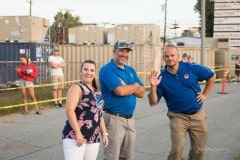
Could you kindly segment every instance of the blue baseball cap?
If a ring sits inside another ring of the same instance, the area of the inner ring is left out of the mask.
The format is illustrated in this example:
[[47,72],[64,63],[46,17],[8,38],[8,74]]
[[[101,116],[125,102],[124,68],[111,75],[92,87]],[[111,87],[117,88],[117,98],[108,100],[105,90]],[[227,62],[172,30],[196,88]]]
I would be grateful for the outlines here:
[[124,40],[121,40],[117,41],[114,45],[114,49],[127,49],[131,51],[132,51],[132,47],[131,43],[127,42],[129,41]]

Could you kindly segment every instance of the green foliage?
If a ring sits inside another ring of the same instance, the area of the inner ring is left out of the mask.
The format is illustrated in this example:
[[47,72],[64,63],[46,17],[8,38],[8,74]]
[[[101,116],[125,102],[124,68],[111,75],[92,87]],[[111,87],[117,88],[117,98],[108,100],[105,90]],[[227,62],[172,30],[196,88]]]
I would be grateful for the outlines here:
[[[206,24],[205,22],[206,26],[206,37],[212,37],[213,35],[214,18],[214,1],[206,0],[205,3],[205,14]],[[198,0],[194,7],[194,11],[199,13],[200,14],[200,18],[201,18],[202,13],[201,12],[201,0]],[[200,20],[200,24],[201,24],[201,20]]]
[[[75,18],[70,12],[66,11],[64,14],[62,11],[60,11],[55,15],[54,20],[54,21],[50,29],[51,42],[54,43],[57,41],[57,35],[60,33],[58,33],[60,30],[61,28],[65,33],[66,31],[65,36],[68,37],[67,32],[68,34],[67,29],[69,28],[78,26],[82,24],[80,21],[80,17],[79,16],[75,16]],[[66,41],[67,43],[67,38]]]
[[184,30],[182,34],[183,37],[188,37],[186,36],[190,37],[193,37],[193,33],[192,32],[188,30]]
[[234,160],[240,160],[240,154],[239,156],[234,158]]

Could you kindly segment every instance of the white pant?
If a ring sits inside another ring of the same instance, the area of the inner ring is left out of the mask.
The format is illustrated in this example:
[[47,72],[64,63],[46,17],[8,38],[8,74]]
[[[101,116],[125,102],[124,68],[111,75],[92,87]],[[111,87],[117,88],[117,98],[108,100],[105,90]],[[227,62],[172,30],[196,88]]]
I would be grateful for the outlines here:
[[101,143],[84,144],[78,148],[76,140],[72,139],[63,139],[63,148],[65,160],[96,160],[98,155],[100,144]]

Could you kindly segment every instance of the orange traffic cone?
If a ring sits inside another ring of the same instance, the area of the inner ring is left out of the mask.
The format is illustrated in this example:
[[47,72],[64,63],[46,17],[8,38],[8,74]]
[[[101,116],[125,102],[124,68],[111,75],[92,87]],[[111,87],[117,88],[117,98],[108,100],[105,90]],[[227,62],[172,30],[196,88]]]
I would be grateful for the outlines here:
[[221,92],[218,93],[222,94],[228,94],[225,92],[226,88],[227,78],[229,72],[229,68],[225,68],[224,71],[223,80],[222,81],[222,85]]

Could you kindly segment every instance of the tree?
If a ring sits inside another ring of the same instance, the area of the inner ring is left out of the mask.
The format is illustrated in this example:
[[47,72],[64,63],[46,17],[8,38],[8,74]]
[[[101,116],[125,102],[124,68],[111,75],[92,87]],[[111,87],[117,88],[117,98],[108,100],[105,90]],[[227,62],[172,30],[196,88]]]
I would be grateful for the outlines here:
[[71,13],[67,11],[64,13],[61,11],[60,11],[55,15],[54,20],[55,20],[50,28],[50,30],[51,42],[56,43],[68,43],[68,28],[74,27],[82,25],[82,22],[81,24],[79,16],[74,17]]
[[186,36],[190,37],[193,37],[193,32],[192,32],[189,30],[184,30],[182,34],[183,37],[188,37]]
[[[205,8],[206,6],[205,10],[206,24],[205,22],[206,26],[206,37],[213,37],[213,33],[214,19],[214,1],[212,0],[206,0],[205,3]],[[200,14],[200,18],[201,18],[202,15],[201,10],[201,0],[197,0],[197,2],[194,7],[194,11],[199,13]],[[200,24],[201,24],[201,20],[200,20]]]

